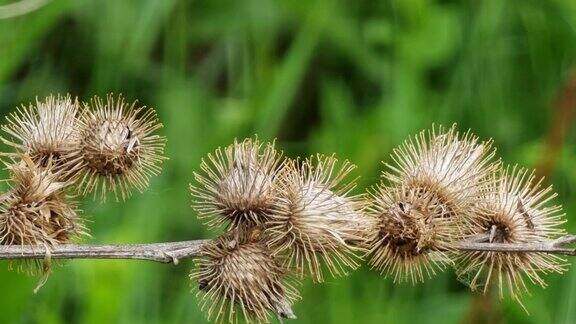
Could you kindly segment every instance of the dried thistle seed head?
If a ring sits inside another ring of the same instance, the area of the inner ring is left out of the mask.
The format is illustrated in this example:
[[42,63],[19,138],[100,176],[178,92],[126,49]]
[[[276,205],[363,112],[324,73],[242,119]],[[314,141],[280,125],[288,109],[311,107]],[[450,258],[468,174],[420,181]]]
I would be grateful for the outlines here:
[[417,190],[435,195],[437,199],[443,203],[446,212],[444,216],[456,216],[462,221],[470,218],[475,204],[482,199],[480,189],[491,179],[487,176],[496,168],[497,163],[491,162],[495,152],[491,147],[491,141],[480,143],[477,137],[468,132],[464,134],[459,134],[454,125],[446,131],[442,126],[427,131],[423,131],[413,138],[408,139],[405,143],[395,150],[392,156],[395,165],[387,165],[389,169],[383,174],[394,186],[404,186],[412,190]]
[[[23,156],[21,162],[8,165],[11,175],[9,182],[12,189],[1,196],[0,207],[0,245],[44,245],[46,249],[58,244],[68,243],[73,239],[80,236],[89,236],[78,213],[77,204],[64,195],[63,189],[70,184],[60,181],[62,175],[54,170],[53,166],[50,160],[43,167],[39,167],[27,156]],[[10,263],[11,267],[15,266],[18,270],[35,274],[40,273],[47,277],[50,270],[50,264],[39,260],[26,260],[20,262]]]
[[196,185],[190,185],[193,201],[193,207],[201,219],[205,220],[206,224],[212,228],[227,224],[230,228],[249,227],[262,224],[269,216],[273,212],[275,200],[273,189],[276,174],[281,162],[281,154],[276,151],[273,143],[262,144],[256,139],[246,139],[241,142],[234,141],[234,143],[223,150],[219,148],[212,154],[203,159],[201,165],[202,173],[195,173]]
[[160,173],[162,161],[166,159],[163,155],[165,142],[165,138],[154,133],[163,126],[158,120],[154,110],[136,106],[137,102],[127,104],[121,95],[116,98],[112,95],[108,95],[105,101],[96,96],[91,102],[92,109],[86,107],[81,115],[78,139],[80,144],[78,152],[82,159],[83,169],[80,175],[78,186],[83,194],[100,192],[101,198],[105,199],[107,191],[112,191],[117,199],[119,195],[125,200],[130,195],[130,191],[133,187],[142,192],[148,185],[150,177]]
[[[0,203],[0,245],[43,245],[47,248],[60,244],[68,243],[74,238],[79,236],[88,235],[81,219],[78,215],[78,211],[76,203],[70,201],[63,192],[63,188],[67,186],[67,183],[58,182],[59,174],[52,172],[51,162],[48,162],[47,166],[42,168],[37,167],[28,157],[24,155],[24,161],[8,166],[11,173],[10,185],[12,189],[4,194]],[[33,272],[39,268],[33,267],[29,271]],[[41,265],[37,261],[34,265]]]
[[237,322],[243,319],[248,322],[269,322],[270,313],[280,318],[295,318],[291,308],[292,303],[299,298],[297,291],[284,270],[274,258],[266,246],[255,237],[235,231],[236,235],[225,235],[209,243],[203,247],[199,257],[196,261],[196,269],[191,275],[191,279],[198,281],[198,294],[202,310],[206,313],[208,319],[217,322]]
[[348,274],[346,268],[354,269],[358,267],[357,259],[368,228],[370,227],[369,219],[362,214],[364,200],[359,196],[349,196],[350,191],[355,187],[354,182],[346,179],[355,166],[346,161],[340,165],[335,157],[318,155],[302,161],[289,161],[278,177],[278,197],[275,213],[271,214],[265,230],[270,248],[277,254],[286,255],[285,267],[295,267],[303,275],[308,272],[316,282],[324,281],[323,263],[333,276]]
[[77,99],[72,99],[70,95],[64,96],[48,96],[44,101],[36,101],[36,105],[23,106],[6,118],[7,122],[2,128],[3,132],[9,135],[10,139],[2,138],[3,142],[17,149],[18,154],[27,154],[37,165],[44,166],[50,161],[55,169],[61,169],[64,164],[73,172],[78,170],[78,164],[73,153],[78,146],[76,134],[77,130],[77,114],[79,105]]
[[445,215],[446,211],[443,203],[434,194],[407,187],[389,188],[380,185],[370,194],[372,201],[367,214],[374,219],[373,227],[369,231],[369,237],[367,241],[367,257],[369,265],[383,274],[393,276],[395,282],[411,281],[413,283],[421,282],[442,270],[451,262],[445,251],[450,250],[450,242],[453,238],[454,233],[458,232],[455,222]]
[[[493,188],[488,188],[488,195],[483,201],[479,212],[468,230],[469,239],[498,243],[534,243],[554,239],[565,233],[559,226],[565,222],[562,206],[548,204],[556,196],[551,187],[542,188],[542,179],[535,181],[535,175],[524,169],[515,167],[511,169],[501,170],[493,174]],[[486,293],[491,283],[496,283],[499,287],[500,297],[506,289],[512,298],[520,302],[521,294],[528,291],[525,281],[526,279],[543,287],[547,286],[540,275],[552,272],[560,273],[566,270],[564,260],[554,254],[521,252],[515,253],[471,251],[461,253],[458,264],[458,274],[461,279],[469,284],[473,290],[480,288]]]

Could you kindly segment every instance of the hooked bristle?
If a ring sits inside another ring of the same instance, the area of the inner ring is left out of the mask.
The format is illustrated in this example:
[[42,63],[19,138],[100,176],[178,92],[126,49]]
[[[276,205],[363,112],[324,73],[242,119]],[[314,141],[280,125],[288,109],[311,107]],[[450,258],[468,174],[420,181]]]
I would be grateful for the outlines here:
[[154,133],[164,126],[159,122],[155,110],[144,107],[137,107],[137,102],[127,104],[122,96],[115,97],[110,94],[103,100],[97,96],[91,102],[91,107],[85,107],[81,115],[78,139],[80,145],[77,153],[81,156],[83,168],[78,179],[78,187],[82,194],[93,192],[104,200],[108,191],[112,191],[118,201],[118,195],[124,200],[130,196],[133,187],[142,193],[147,186],[151,177],[160,173],[161,169],[161,163],[167,158],[163,157],[165,142],[165,138]]
[[[514,167],[511,169],[499,170],[492,175],[493,181],[492,188],[487,188],[488,194],[480,205],[479,211],[467,231],[469,240],[481,238],[484,242],[495,243],[511,243],[515,244],[543,242],[555,239],[566,233],[559,226],[566,221],[560,205],[549,205],[556,196],[551,187],[542,188],[542,179],[535,181],[535,174],[525,169]],[[544,287],[546,284],[540,275],[553,272],[558,273],[565,271],[565,260],[553,254],[530,252],[518,252],[512,253],[477,251],[467,251],[460,254],[457,270],[458,276],[474,290],[481,288],[486,294],[491,284],[498,284],[499,296],[503,298],[505,289],[512,298],[521,304],[520,298],[522,293],[529,293],[525,280]]]
[[207,159],[203,159],[201,164],[202,174],[195,172],[196,185],[190,185],[194,208],[200,217],[211,229],[225,224],[229,229],[246,228],[263,224],[274,210],[276,199],[273,188],[277,171],[280,167],[282,154],[276,151],[273,143],[261,143],[256,139],[246,139],[241,142],[235,140],[233,144],[223,150],[219,148],[212,154],[208,154]]
[[189,276],[198,283],[198,295],[201,307],[210,321],[235,323],[240,321],[253,322],[269,322],[272,313],[279,318],[295,318],[291,308],[292,303],[299,298],[299,294],[287,274],[268,249],[259,239],[251,235],[235,231],[236,235],[225,235],[209,243],[201,249],[200,256],[196,261],[196,270]]
[[323,265],[334,277],[348,274],[348,269],[355,269],[359,266],[358,262],[367,230],[370,226],[369,221],[362,213],[364,201],[361,196],[351,196],[350,192],[355,186],[354,182],[346,179],[355,166],[346,161],[340,164],[335,157],[318,155],[302,161],[290,161],[278,176],[278,199],[276,205],[276,211],[265,225],[265,233],[270,247],[275,253],[286,255],[285,267],[295,267],[302,277],[307,272],[315,282],[324,282]]

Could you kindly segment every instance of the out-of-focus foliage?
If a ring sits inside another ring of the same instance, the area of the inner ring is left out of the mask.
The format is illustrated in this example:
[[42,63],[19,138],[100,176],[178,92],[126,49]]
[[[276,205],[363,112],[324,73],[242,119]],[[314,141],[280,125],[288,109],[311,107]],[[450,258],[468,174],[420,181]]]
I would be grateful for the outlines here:
[[[125,203],[84,201],[83,208],[91,223],[93,242],[147,242],[214,237],[200,224],[191,208],[187,185],[204,154],[233,140],[257,133],[262,140],[278,137],[278,146],[291,156],[333,152],[359,165],[360,190],[376,182],[384,159],[406,136],[434,123],[459,123],[461,129],[471,128],[483,138],[493,137],[504,161],[529,166],[545,165],[551,170],[547,180],[555,185],[568,215],[567,229],[574,231],[576,210],[576,124],[556,101],[576,67],[576,4],[573,0],[463,1],[399,0],[378,1],[294,0],[290,1],[148,0],[117,1],[57,0],[27,15],[0,21],[0,109],[4,115],[20,104],[54,93],[70,93],[86,100],[95,94],[118,93],[156,108],[165,125],[169,160],[146,194],[136,194]],[[31,294],[37,279],[7,271],[7,262],[0,263],[0,323],[204,323],[186,276],[192,262],[175,267],[139,262],[81,260],[58,267],[44,288],[36,295]],[[576,323],[576,269],[562,276],[547,276],[549,289],[532,288],[533,296],[525,298],[530,317],[514,302],[474,296],[449,271],[419,286],[397,285],[365,268],[344,279],[331,280],[315,287],[308,281],[303,286],[303,300],[294,306],[299,319],[293,323],[452,323],[487,320],[526,323]],[[556,150],[550,148],[549,138],[559,130],[566,135]]]

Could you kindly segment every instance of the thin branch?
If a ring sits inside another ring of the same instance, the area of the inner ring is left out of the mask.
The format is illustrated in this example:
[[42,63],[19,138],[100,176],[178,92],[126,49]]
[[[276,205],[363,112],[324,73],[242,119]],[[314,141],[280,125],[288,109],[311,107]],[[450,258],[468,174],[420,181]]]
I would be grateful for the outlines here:
[[[199,255],[200,248],[210,240],[194,240],[190,241],[144,244],[112,245],[93,245],[89,244],[77,245],[71,244],[52,246],[48,252],[45,246],[0,246],[0,258],[5,260],[28,259],[42,259],[48,257],[55,259],[111,259],[142,260],[178,264],[179,260],[193,258]],[[477,239],[464,241],[455,244],[456,250],[469,251],[486,251],[510,253],[535,253],[539,252],[571,256],[576,256],[576,248],[568,246],[576,243],[576,235],[567,235],[557,239],[543,242],[515,244],[482,242]]]
[[110,259],[143,260],[164,263],[169,263],[178,264],[179,260],[192,258],[198,255],[200,248],[210,240],[196,240],[194,241],[189,241],[162,243],[144,244],[112,245],[95,245],[87,244],[77,245],[71,244],[52,246],[48,252],[46,247],[41,245],[33,246],[0,246],[0,259],[42,259],[48,257],[55,259]]
[[516,244],[480,242],[474,241],[463,241],[456,244],[455,248],[459,250],[468,251],[485,251],[500,252],[515,253],[522,252],[533,253],[540,252],[563,255],[576,256],[576,248],[567,246],[576,243],[576,235],[567,235],[557,239],[541,242]]
[[[190,241],[144,244],[110,245],[99,245],[85,244],[79,245],[71,244],[59,245],[48,248],[42,245],[26,246],[0,246],[0,260],[37,259],[109,259],[142,260],[177,265],[180,260],[193,258],[199,256],[200,249],[211,240],[196,240]],[[278,305],[277,313],[280,318],[284,318],[291,319],[296,318],[290,305]],[[35,291],[41,287],[45,282],[48,276],[44,276]]]

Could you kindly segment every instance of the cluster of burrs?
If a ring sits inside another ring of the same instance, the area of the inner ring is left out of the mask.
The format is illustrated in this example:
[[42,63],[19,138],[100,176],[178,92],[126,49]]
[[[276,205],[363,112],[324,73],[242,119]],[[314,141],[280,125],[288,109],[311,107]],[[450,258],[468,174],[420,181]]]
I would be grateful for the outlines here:
[[560,227],[565,221],[561,206],[548,203],[557,196],[550,187],[542,188],[542,179],[535,181],[535,173],[516,166],[510,167],[494,159],[495,153],[491,141],[480,142],[477,137],[469,133],[459,134],[454,126],[447,130],[441,127],[422,132],[407,141],[392,153],[393,164],[387,164],[387,169],[382,175],[384,181],[369,192],[370,200],[367,215],[377,221],[368,237],[366,258],[371,267],[386,275],[392,275],[395,281],[421,282],[447,267],[454,267],[459,278],[474,290],[480,289],[486,294],[492,285],[496,285],[501,298],[506,290],[513,299],[519,302],[522,295],[528,292],[525,279],[545,287],[542,274],[553,272],[560,273],[566,270],[565,261],[553,254],[528,252],[462,251],[456,248],[458,242],[472,242],[526,244],[544,242],[556,239],[565,233]]
[[294,318],[290,305],[300,296],[297,291],[298,281],[309,275],[315,283],[322,283],[327,274],[336,277],[358,268],[362,259],[385,276],[392,276],[395,282],[420,282],[449,267],[454,267],[458,276],[474,290],[481,289],[486,293],[491,285],[497,285],[501,298],[506,290],[517,302],[527,290],[525,279],[545,287],[542,274],[566,271],[565,261],[555,255],[538,252],[465,251],[457,248],[460,242],[507,243],[517,244],[545,242],[557,238],[565,232],[559,226],[565,222],[560,206],[551,206],[548,202],[556,196],[550,187],[542,188],[533,173],[521,168],[504,166],[495,156],[491,141],[481,141],[469,132],[462,134],[452,128],[433,127],[408,140],[394,151],[391,164],[387,164],[380,183],[365,194],[353,195],[355,179],[348,179],[354,166],[346,161],[340,162],[333,156],[316,155],[303,160],[286,158],[275,147],[274,143],[262,143],[255,139],[247,139],[211,153],[201,162],[201,172],[195,174],[196,184],[192,185],[193,207],[207,226],[225,233],[203,247],[190,278],[197,280],[201,305],[209,320],[235,322],[240,320],[266,322],[274,315],[280,318]]
[[[268,322],[272,317],[293,318],[292,304],[299,298],[298,283],[307,276],[318,284],[328,276],[339,278],[358,268],[363,261],[386,276],[392,276],[395,282],[420,282],[449,267],[455,268],[457,275],[474,290],[480,289],[486,294],[491,286],[497,286],[501,298],[506,290],[516,302],[529,290],[526,281],[544,286],[543,274],[566,271],[567,263],[556,255],[538,251],[507,251],[461,248],[461,243],[518,245],[551,242],[565,233],[559,226],[565,222],[561,206],[550,204],[556,194],[525,168],[504,166],[495,156],[491,141],[482,141],[468,132],[461,135],[454,126],[448,129],[437,127],[423,131],[394,150],[391,164],[387,164],[380,183],[364,194],[354,194],[355,179],[349,176],[356,167],[347,161],[340,162],[333,156],[316,155],[305,159],[288,159],[271,144],[248,138],[210,154],[201,163],[201,172],[195,174],[196,183],[190,187],[197,216],[210,228],[224,233],[202,245],[191,278],[196,281],[201,305],[209,320],[233,322]],[[165,139],[155,133],[161,126],[154,110],[128,103],[120,96],[96,97],[86,104],[67,96],[51,96],[7,116],[0,139],[16,151],[2,154],[10,174],[8,190],[0,196],[0,246],[40,246],[46,249],[46,260],[17,264],[24,269],[48,274],[50,249],[88,233],[73,196],[92,194],[104,200],[110,192],[117,200],[129,197],[132,188],[142,191],[147,187],[150,177],[160,172]]]
[[[4,163],[10,173],[9,190],[0,197],[0,245],[34,245],[45,246],[47,253],[55,245],[68,243],[75,238],[89,235],[75,200],[75,196],[93,193],[103,201],[111,191],[116,199],[127,199],[132,188],[142,191],[146,188],[150,177],[158,173],[163,160],[164,138],[153,133],[163,126],[158,122],[154,110],[136,106],[136,102],[129,104],[120,96],[108,95],[105,100],[95,97],[88,103],[81,103],[69,96],[51,96],[28,106],[23,106],[6,118],[6,122],[2,127],[2,142],[13,148],[15,152],[2,154],[5,159]],[[46,266],[34,261],[31,268],[27,263],[19,264],[24,269],[33,272],[40,270],[46,273]]]
[[290,305],[298,297],[295,282],[307,274],[316,282],[323,282],[325,272],[338,276],[358,267],[362,251],[363,235],[370,230],[370,223],[362,212],[364,201],[361,196],[349,195],[355,184],[345,179],[354,168],[349,162],[340,163],[332,156],[319,155],[303,160],[283,159],[273,143],[265,144],[255,139],[248,139],[241,142],[235,142],[224,150],[218,149],[201,162],[202,173],[195,174],[197,185],[191,187],[195,210],[210,228],[223,228],[227,232],[204,248],[197,262],[197,270],[190,276],[198,281],[202,307],[206,309],[208,320],[236,322],[240,317],[247,320],[266,321],[270,313],[275,313],[279,318],[294,318]]

